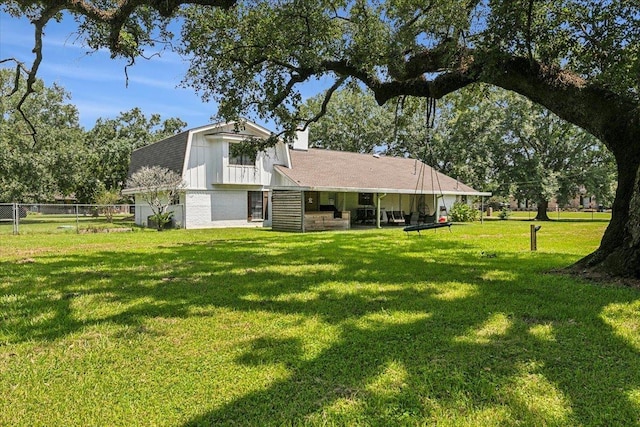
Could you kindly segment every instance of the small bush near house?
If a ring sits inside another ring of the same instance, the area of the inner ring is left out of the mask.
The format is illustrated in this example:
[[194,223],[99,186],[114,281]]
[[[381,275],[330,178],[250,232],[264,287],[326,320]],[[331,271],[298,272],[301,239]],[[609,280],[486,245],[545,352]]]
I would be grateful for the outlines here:
[[450,215],[450,219],[455,222],[472,222],[476,220],[479,212],[472,207],[464,203],[456,202],[453,206]]
[[156,228],[159,232],[165,229],[170,228],[173,216],[173,212],[162,212],[164,213],[159,213],[152,215],[148,217],[148,226],[151,228]]

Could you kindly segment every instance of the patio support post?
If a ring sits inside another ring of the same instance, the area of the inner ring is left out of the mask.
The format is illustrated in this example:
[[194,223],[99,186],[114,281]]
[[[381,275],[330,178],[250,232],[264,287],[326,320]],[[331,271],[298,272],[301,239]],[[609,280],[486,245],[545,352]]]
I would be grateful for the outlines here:
[[379,230],[381,227],[380,221],[380,217],[381,207],[380,206],[382,197],[383,199],[388,194],[379,195],[381,194],[377,193],[378,198],[377,196],[376,216],[376,226]]

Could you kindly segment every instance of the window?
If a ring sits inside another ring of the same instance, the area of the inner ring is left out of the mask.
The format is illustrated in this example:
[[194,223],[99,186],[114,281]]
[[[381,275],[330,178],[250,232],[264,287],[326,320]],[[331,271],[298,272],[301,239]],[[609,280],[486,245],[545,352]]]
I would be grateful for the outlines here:
[[251,146],[245,143],[244,143],[229,143],[229,165],[255,166],[256,154],[255,152],[247,148]]

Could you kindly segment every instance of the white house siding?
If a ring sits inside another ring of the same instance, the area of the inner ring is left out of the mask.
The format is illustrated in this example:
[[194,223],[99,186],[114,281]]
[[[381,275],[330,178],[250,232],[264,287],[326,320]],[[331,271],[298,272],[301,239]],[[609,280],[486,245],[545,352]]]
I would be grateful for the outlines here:
[[147,227],[147,217],[153,214],[149,206],[146,202],[142,201],[140,197],[137,194],[134,201],[135,205],[135,221],[136,225],[143,226]]
[[249,126],[240,134],[234,134],[233,125],[225,125],[220,127],[203,129],[192,133],[188,145],[187,157],[183,176],[186,184],[185,205],[186,216],[184,224],[187,228],[230,227],[234,226],[245,227],[271,226],[271,207],[269,203],[268,221],[248,221],[248,191],[263,191],[271,182],[274,164],[284,164],[288,160],[286,147],[282,142],[262,153],[258,153],[255,166],[229,165],[229,144],[241,142],[249,135],[260,137],[268,137],[269,133]]
[[[443,197],[439,199],[438,198],[439,215],[444,215],[447,213],[451,213],[453,206],[453,204],[457,201],[458,197],[459,196],[453,195],[443,195]],[[442,211],[442,206],[446,206],[446,211]]]
[[185,193],[185,210],[186,214],[185,223],[185,228],[201,228],[210,226],[211,218],[213,192],[209,191],[189,191]]
[[215,191],[215,206],[211,215],[213,221],[219,221],[242,220],[246,223],[248,218],[247,205],[248,203],[246,190],[228,190],[224,191]]
[[188,154],[187,166],[183,177],[189,189],[200,189],[204,190],[209,189],[214,182],[216,171],[220,169],[222,149],[222,142],[218,141],[209,141],[200,133],[194,133],[191,138],[190,147]]
[[225,189],[221,190],[201,191],[188,191],[185,196],[186,228],[193,229],[202,228],[225,227],[261,227],[264,225],[262,221],[248,221],[248,200],[247,189]]

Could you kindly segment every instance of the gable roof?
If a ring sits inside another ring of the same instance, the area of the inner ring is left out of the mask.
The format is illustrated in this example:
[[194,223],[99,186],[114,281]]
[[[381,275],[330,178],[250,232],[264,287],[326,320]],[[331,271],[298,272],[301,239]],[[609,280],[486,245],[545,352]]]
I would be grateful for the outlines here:
[[236,132],[228,129],[233,127],[236,122],[223,122],[206,125],[188,130],[151,144],[132,151],[128,173],[129,177],[141,168],[145,166],[149,167],[154,166],[158,166],[166,168],[182,176],[190,136],[196,133],[203,133],[206,135],[213,135],[217,133],[229,133],[230,135],[243,136],[261,135],[265,137],[271,134],[269,130],[257,124],[245,119],[242,123],[245,131]]
[[160,166],[175,172],[182,177],[184,163],[189,135],[191,131],[185,131],[157,142],[140,148],[133,151],[131,157],[128,174],[129,177],[143,167]]
[[[415,159],[383,156],[319,149],[290,150],[292,168],[281,165],[275,166],[276,171],[286,178],[290,185],[312,190],[366,192],[407,193],[477,195],[490,195],[490,193],[482,193],[446,175]],[[420,175],[421,165],[424,165],[424,172]]]

